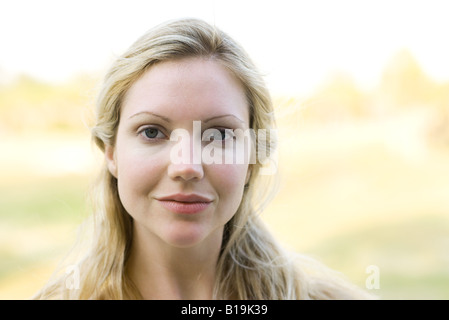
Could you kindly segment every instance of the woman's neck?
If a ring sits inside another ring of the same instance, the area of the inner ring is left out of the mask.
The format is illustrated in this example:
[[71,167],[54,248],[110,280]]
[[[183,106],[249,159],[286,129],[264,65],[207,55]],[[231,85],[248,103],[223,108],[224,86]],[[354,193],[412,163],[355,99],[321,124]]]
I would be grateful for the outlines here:
[[184,300],[205,299],[212,299],[216,267],[222,240],[222,234],[213,234],[214,239],[206,239],[196,246],[185,248],[172,247],[153,234],[134,227],[134,236],[130,254],[127,264],[127,270],[128,276],[137,288],[144,299],[180,299]]

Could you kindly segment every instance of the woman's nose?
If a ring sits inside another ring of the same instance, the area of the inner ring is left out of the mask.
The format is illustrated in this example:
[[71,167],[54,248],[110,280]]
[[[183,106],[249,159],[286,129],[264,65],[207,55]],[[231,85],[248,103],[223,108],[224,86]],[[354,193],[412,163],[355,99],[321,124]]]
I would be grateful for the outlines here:
[[203,166],[202,164],[188,163],[170,163],[168,170],[168,175],[171,179],[176,180],[182,180],[189,181],[194,179],[199,180],[203,178],[204,174]]
[[[181,179],[187,181],[193,179],[200,180],[204,175],[203,166],[201,156],[201,142],[200,137],[196,137],[195,135],[190,135],[190,133],[185,130],[178,130],[174,136],[175,138],[171,141],[176,141],[171,150],[170,155],[170,163],[168,167],[168,176],[172,179]],[[195,138],[199,139],[195,140]]]

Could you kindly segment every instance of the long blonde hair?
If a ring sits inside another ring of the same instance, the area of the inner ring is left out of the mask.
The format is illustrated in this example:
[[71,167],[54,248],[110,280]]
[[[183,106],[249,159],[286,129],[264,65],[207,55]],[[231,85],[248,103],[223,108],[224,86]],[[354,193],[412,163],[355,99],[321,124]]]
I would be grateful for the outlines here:
[[[241,203],[233,218],[226,224],[217,269],[214,299],[309,299],[363,297],[362,292],[326,271],[316,274],[316,270],[328,270],[318,265],[310,266],[310,259],[294,259],[283,251],[265,228],[259,216],[273,192],[262,180],[274,176],[261,176],[262,163],[258,162],[250,165],[251,175],[245,189]],[[92,132],[93,140],[103,153],[106,145],[114,145],[115,137],[120,118],[121,104],[128,90],[144,72],[159,62],[189,57],[203,57],[213,59],[227,68],[241,83],[245,91],[250,112],[250,126],[256,134],[259,129],[271,130],[275,128],[271,98],[260,73],[240,45],[216,27],[198,19],[183,19],[167,22],[152,29],[135,42],[126,52],[115,61],[106,76],[98,98]],[[93,204],[93,235],[88,250],[76,264],[79,271],[78,288],[68,288],[64,275],[59,275],[35,296],[40,299],[55,298],[80,299],[138,299],[142,297],[127,276],[126,265],[132,238],[132,219],[122,206],[117,192],[117,182],[104,165],[92,194]],[[273,137],[267,136],[265,153],[270,155],[276,146]],[[306,263],[313,272],[309,272]]]

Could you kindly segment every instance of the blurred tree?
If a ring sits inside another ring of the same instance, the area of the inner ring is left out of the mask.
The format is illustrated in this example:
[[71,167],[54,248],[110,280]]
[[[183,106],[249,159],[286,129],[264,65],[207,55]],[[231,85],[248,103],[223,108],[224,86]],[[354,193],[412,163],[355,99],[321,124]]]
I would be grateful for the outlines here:
[[424,72],[418,62],[409,50],[403,49],[394,56],[387,65],[383,73],[380,84],[379,89],[380,100],[384,108],[392,109],[416,106],[428,105],[433,99],[433,95],[435,87],[432,81]]
[[87,75],[80,75],[70,81],[65,83],[55,84],[44,83],[25,75],[17,77],[14,81],[0,87],[0,128],[7,131],[13,131],[17,132],[31,130],[45,131],[52,130],[84,130],[84,118],[87,108],[92,105],[93,97],[93,92],[95,88],[95,77]]
[[449,147],[449,81],[448,83],[442,84],[438,86],[435,91],[435,106],[437,107],[433,115],[432,121],[429,126],[428,137],[431,143],[439,147],[442,147],[448,149]]
[[334,73],[325,84],[321,86],[309,101],[308,104],[306,114],[311,118],[326,122],[333,122],[366,116],[368,114],[367,103],[367,97],[356,85],[352,77],[345,73],[340,72],[338,73]]

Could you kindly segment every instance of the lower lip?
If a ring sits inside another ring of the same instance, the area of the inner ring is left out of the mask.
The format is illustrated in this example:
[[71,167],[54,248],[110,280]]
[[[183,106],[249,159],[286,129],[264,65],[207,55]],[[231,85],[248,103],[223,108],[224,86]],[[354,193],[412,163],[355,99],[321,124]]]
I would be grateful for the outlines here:
[[212,202],[182,202],[167,200],[159,200],[159,201],[163,207],[164,207],[170,211],[175,213],[186,214],[193,214],[198,213],[208,208],[211,203]]

